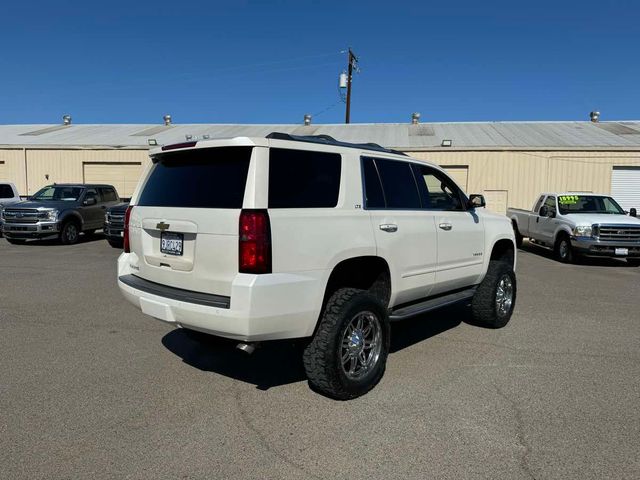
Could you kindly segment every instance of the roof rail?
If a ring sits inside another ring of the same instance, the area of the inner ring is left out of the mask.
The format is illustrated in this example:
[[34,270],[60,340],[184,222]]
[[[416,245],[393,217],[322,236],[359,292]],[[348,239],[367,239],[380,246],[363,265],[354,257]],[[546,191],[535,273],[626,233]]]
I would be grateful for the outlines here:
[[285,140],[321,144],[362,149],[395,154],[399,155],[408,156],[403,152],[386,148],[374,143],[352,143],[339,141],[328,135],[295,135],[279,132],[273,132],[265,136],[265,138],[270,139]]

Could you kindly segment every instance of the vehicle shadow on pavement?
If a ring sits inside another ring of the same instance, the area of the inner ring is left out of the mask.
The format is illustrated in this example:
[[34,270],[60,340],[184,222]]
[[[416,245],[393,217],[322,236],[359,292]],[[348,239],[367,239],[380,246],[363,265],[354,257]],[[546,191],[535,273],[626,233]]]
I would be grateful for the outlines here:
[[303,343],[290,341],[280,341],[266,342],[260,345],[253,354],[249,355],[235,348],[237,342],[207,335],[189,334],[180,328],[170,332],[162,338],[162,344],[170,351],[181,358],[187,364],[200,370],[212,372],[255,385],[259,390],[266,390],[270,388],[306,380],[302,359]]
[[[627,267],[634,268],[635,266],[629,264],[621,258],[591,257],[577,256],[571,265],[584,266],[622,267]],[[549,249],[533,244],[529,242],[525,242],[519,249],[520,251],[529,253],[555,261],[560,265],[563,264],[556,259],[553,251]]]
[[[289,340],[265,342],[258,347],[252,355],[248,355],[235,348],[237,342],[217,337],[186,331],[182,329],[175,329],[164,336],[161,341],[164,347],[180,358],[187,364],[202,371],[211,372],[255,385],[257,389],[262,390],[307,380],[302,361],[302,356],[306,341],[302,340]],[[470,310],[467,305],[461,304],[436,311],[408,320],[391,324],[391,341],[390,350],[391,354],[440,334],[465,322],[470,323]]]
[[[48,237],[41,239],[32,239],[28,240],[24,243],[20,244],[20,246],[36,247],[39,246],[70,246],[68,245],[63,245],[57,237]],[[95,233],[91,235],[81,234],[78,239],[77,243],[75,245],[86,243],[90,243],[98,241],[104,241],[106,240],[105,236],[101,233]],[[69,245],[72,247],[74,245]]]

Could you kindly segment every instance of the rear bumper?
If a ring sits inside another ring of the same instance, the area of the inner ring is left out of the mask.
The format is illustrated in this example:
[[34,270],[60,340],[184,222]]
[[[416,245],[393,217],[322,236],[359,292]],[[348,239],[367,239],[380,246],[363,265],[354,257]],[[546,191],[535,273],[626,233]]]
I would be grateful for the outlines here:
[[11,238],[39,238],[59,233],[59,223],[53,222],[23,223],[25,224],[3,222],[1,228],[4,235]]
[[[604,257],[635,258],[640,258],[640,242],[601,241],[593,238],[588,238],[572,237],[571,240],[572,247],[579,253],[583,255]],[[627,253],[616,253],[616,249],[626,249]]]
[[178,327],[185,327],[223,337],[245,342],[307,337],[313,335],[321,306],[323,289],[320,285],[325,276],[325,272],[305,272],[301,274],[280,274],[258,275],[238,274],[232,283],[231,296],[203,294],[157,284],[142,279],[134,280],[136,272],[129,268],[128,253],[123,253],[118,260],[118,284],[123,296],[145,314]]

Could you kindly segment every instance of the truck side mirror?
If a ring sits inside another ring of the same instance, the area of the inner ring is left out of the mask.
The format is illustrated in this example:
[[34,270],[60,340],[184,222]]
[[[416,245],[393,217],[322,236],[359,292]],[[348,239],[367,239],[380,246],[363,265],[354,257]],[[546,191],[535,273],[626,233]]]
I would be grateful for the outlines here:
[[630,208],[629,215],[633,217],[637,217],[637,212],[636,208]]
[[548,207],[544,205],[540,208],[539,212],[539,216],[544,217],[546,217],[548,214]]
[[472,194],[469,196],[468,207],[471,208],[477,208],[484,207],[486,206],[486,202],[484,196],[480,194]]
[[97,201],[97,200],[94,196],[90,196],[85,199],[83,203],[84,206],[89,206],[96,205]]

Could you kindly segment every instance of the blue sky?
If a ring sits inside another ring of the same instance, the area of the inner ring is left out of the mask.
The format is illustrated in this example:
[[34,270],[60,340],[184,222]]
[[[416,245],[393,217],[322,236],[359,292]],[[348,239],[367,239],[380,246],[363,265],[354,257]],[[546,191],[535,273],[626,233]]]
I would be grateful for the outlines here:
[[71,113],[75,123],[160,123],[163,113],[171,113],[176,123],[300,123],[304,113],[314,114],[314,123],[343,123],[345,106],[338,99],[337,76],[346,66],[346,55],[338,53],[351,45],[360,58],[361,73],[354,77],[352,123],[407,122],[412,111],[420,111],[424,121],[587,120],[590,109],[600,109],[603,120],[640,119],[640,2],[607,0],[559,1],[420,1],[352,2],[275,0],[268,2],[245,0],[178,2],[136,0],[103,2],[58,0],[54,2],[6,2],[3,7],[0,35],[0,123],[58,123],[63,113]]

